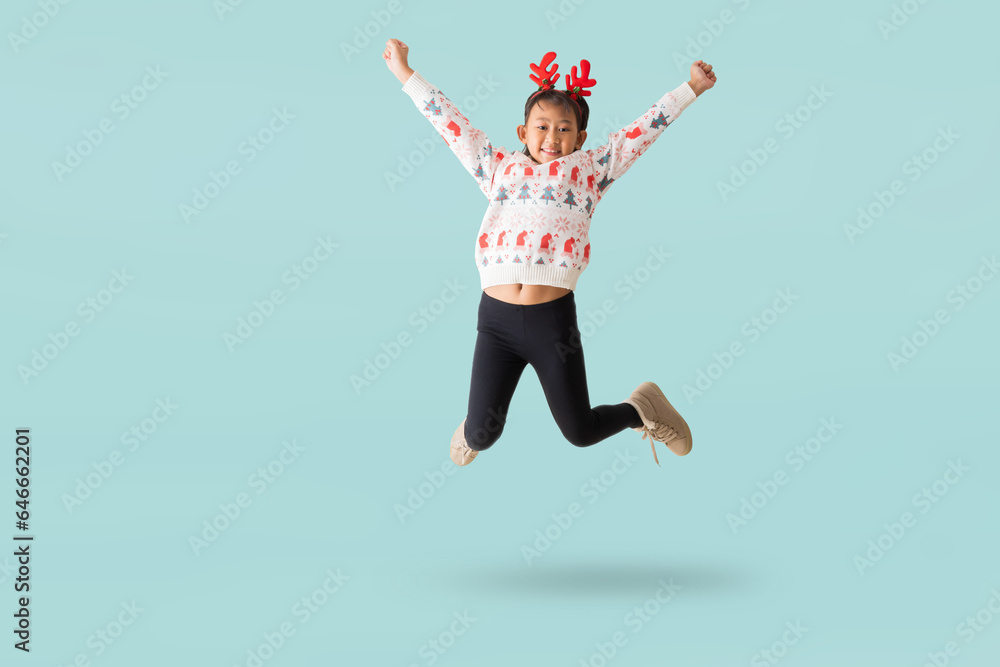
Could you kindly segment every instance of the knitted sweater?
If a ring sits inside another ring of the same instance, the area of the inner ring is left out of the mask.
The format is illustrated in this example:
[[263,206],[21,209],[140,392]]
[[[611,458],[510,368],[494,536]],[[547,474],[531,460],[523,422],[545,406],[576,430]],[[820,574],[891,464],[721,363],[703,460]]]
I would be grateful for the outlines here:
[[595,209],[614,181],[622,177],[667,127],[697,98],[687,81],[659,99],[638,119],[609,136],[606,144],[590,150],[579,150],[541,165],[527,154],[491,144],[484,132],[476,129],[445,95],[415,71],[401,88],[433,125],[490,202],[476,237],[475,254],[482,290],[495,285],[515,283],[558,286],[574,290],[579,277],[590,261],[589,225]]

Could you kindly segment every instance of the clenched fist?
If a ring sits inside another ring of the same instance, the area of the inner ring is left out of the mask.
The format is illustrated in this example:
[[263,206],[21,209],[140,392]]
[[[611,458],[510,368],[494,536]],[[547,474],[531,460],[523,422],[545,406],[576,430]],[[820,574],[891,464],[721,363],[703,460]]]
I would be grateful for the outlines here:
[[694,63],[691,67],[691,78],[688,83],[697,96],[706,90],[710,89],[715,85],[717,78],[711,65],[700,60]]
[[409,47],[404,43],[397,39],[389,39],[386,43],[386,48],[383,54],[383,57],[390,71],[404,84],[414,71],[408,66],[408,55]]

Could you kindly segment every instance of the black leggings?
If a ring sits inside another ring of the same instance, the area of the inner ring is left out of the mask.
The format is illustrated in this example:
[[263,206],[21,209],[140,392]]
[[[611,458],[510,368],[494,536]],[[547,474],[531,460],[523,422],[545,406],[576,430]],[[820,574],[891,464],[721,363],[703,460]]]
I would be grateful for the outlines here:
[[553,417],[565,438],[578,448],[593,445],[627,428],[641,426],[642,422],[635,408],[626,403],[591,407],[573,292],[550,302],[528,305],[510,304],[491,297],[484,290],[478,310],[477,338],[474,354],[468,412],[465,424],[465,436],[470,449],[481,451],[493,445],[501,436],[514,390],[526,365],[531,364],[537,374]]

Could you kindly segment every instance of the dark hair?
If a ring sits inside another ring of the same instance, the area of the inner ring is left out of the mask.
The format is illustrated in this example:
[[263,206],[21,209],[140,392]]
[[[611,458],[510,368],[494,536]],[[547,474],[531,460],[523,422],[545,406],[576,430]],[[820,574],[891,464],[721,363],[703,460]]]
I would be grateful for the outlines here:
[[[564,111],[575,115],[577,123],[577,131],[581,132],[586,130],[589,117],[589,107],[585,99],[581,96],[574,101],[566,92],[558,89],[552,88],[529,96],[524,109],[524,122],[527,123],[531,109],[539,102],[562,106]],[[530,157],[530,153],[526,145],[521,152]]]

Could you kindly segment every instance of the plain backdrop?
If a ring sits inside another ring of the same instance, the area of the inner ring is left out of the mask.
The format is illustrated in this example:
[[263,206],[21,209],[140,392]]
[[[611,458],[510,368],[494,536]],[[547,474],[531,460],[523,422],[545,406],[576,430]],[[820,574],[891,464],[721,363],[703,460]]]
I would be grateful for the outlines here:
[[[16,570],[13,539],[0,552],[5,664],[193,665],[701,665],[917,666],[945,658],[963,667],[986,667],[1000,651],[997,504],[998,305],[996,204],[996,6],[988,3],[848,2],[844,3],[362,2],[153,2],[51,3],[17,0],[3,8],[0,257],[4,525],[0,535],[31,534],[31,654],[13,649]],[[561,438],[532,369],[524,371],[502,439],[467,468],[449,467],[448,444],[467,407],[480,287],[473,249],[487,200],[381,59],[389,37],[410,45],[410,65],[446,94],[495,145],[519,151],[515,130],[532,90],[528,64],[555,50],[563,72],[586,57],[596,78],[587,148],[599,146],[687,78],[694,59],[713,63],[719,83],[692,104],[609,192],[592,219],[592,261],[576,290],[592,403],[618,403],[645,379],[661,386],[694,430],[694,452],[679,459],[660,446],[658,468],[646,443],[631,429],[583,450]],[[29,530],[15,528],[15,429],[31,429]],[[671,256],[657,271],[643,272],[652,247]],[[785,312],[770,311],[781,294],[793,295]]]

